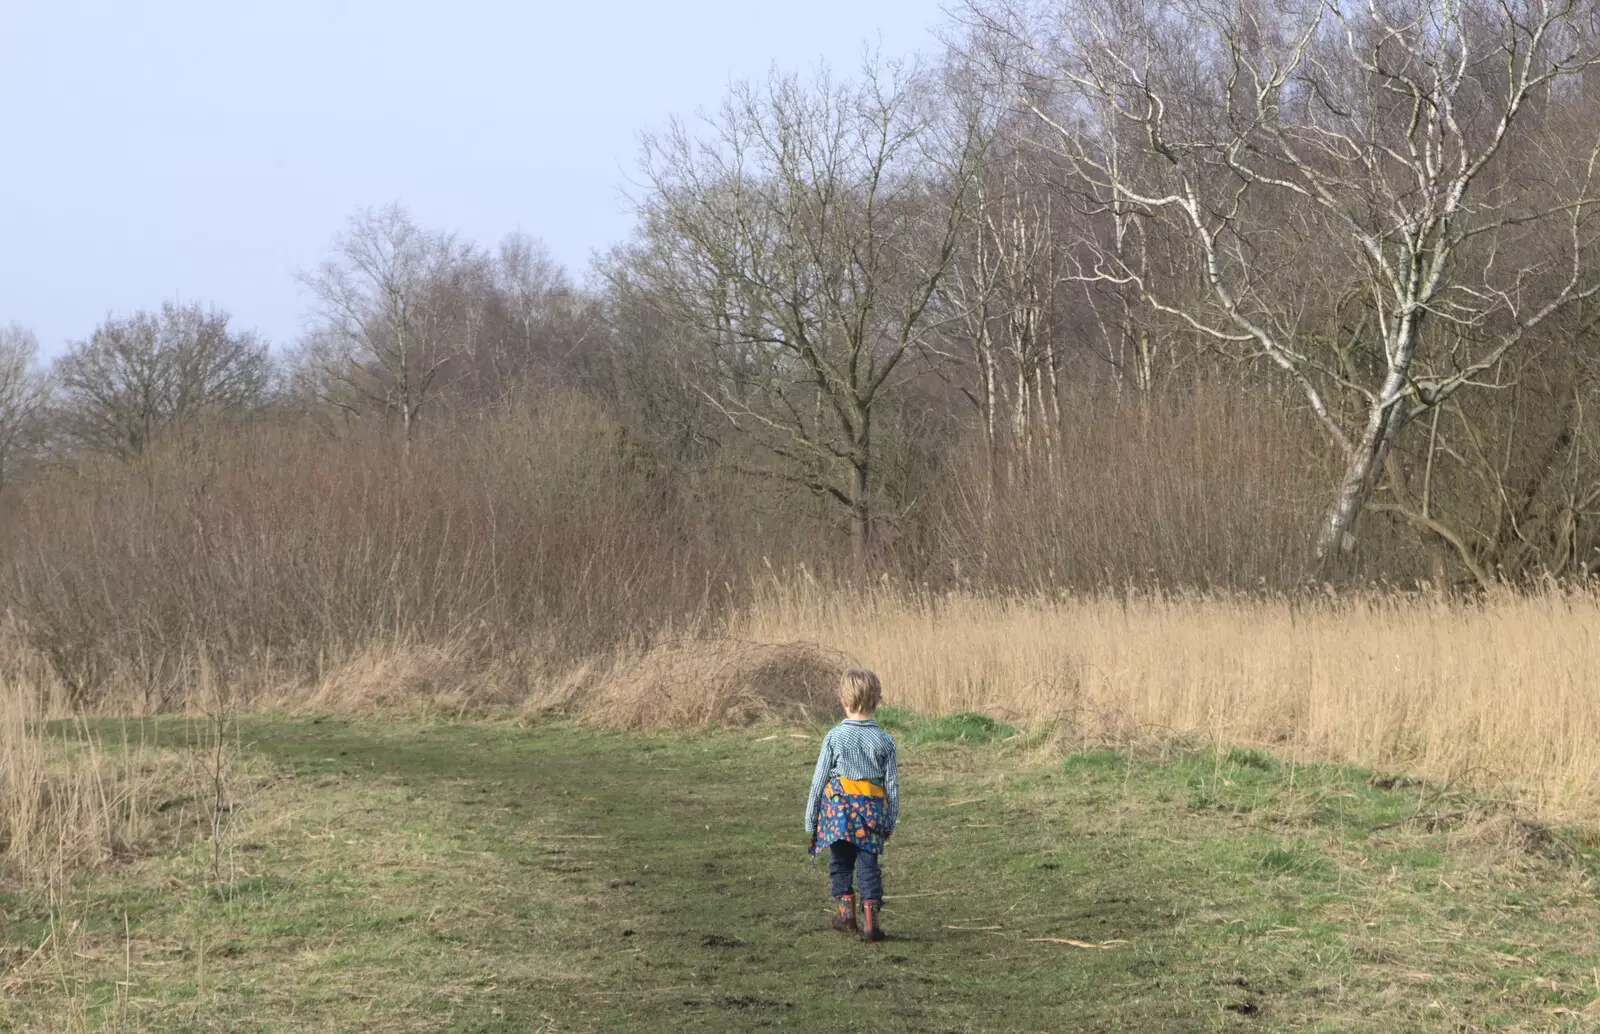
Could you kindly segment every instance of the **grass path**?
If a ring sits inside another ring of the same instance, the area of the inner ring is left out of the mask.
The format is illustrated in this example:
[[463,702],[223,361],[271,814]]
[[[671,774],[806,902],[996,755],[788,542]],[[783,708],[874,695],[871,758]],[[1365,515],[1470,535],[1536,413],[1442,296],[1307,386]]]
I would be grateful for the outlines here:
[[1428,789],[1335,767],[1295,768],[1251,751],[1138,761],[1109,751],[1051,759],[1012,743],[974,746],[903,741],[904,820],[886,860],[888,942],[867,946],[828,931],[825,874],[806,860],[799,819],[818,731],[766,730],[663,737],[598,733],[573,727],[249,719],[242,732],[261,790],[239,811],[220,885],[209,878],[209,849],[199,842],[104,873],[57,896],[16,888],[0,900],[0,1029],[171,1031],[1235,1031],[1589,1031],[1600,1024],[1600,923],[1593,842],[1477,812]]

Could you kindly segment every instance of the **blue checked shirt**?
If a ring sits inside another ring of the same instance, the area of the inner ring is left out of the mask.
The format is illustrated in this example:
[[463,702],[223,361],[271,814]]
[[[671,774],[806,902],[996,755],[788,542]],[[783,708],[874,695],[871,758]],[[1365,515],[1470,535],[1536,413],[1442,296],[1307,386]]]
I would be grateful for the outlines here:
[[899,809],[899,797],[896,744],[892,737],[872,720],[846,719],[827,733],[823,741],[812,780],[806,814],[806,832],[814,833],[819,805],[829,780],[835,776],[849,779],[870,781],[883,786],[885,793],[884,825],[886,834],[895,828]]

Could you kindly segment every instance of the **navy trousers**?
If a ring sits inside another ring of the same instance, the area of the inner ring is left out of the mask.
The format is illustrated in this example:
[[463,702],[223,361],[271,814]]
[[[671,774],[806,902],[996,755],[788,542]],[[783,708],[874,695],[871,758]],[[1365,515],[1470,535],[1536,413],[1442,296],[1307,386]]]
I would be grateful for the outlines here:
[[859,877],[860,900],[881,902],[883,897],[881,871],[877,854],[859,849],[855,844],[845,841],[836,841],[830,845],[829,875],[832,896],[836,898],[852,892],[852,875]]

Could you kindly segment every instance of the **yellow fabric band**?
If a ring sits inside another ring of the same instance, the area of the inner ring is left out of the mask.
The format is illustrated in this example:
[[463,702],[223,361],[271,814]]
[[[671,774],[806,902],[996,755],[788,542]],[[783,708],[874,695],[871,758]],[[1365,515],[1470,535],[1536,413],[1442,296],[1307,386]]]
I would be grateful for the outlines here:
[[837,777],[843,792],[848,795],[855,795],[885,798],[886,794],[883,787],[870,781],[849,779],[842,777]]

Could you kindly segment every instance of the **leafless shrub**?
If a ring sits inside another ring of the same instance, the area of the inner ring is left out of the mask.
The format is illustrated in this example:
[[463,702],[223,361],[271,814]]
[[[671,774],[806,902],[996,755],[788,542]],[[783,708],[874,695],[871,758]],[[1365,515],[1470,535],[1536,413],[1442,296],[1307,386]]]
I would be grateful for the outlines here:
[[1062,434],[1052,444],[1020,442],[968,453],[954,461],[929,516],[928,579],[973,588],[1048,592],[1066,588],[1089,590],[1137,585],[1242,590],[1291,587],[1305,576],[1309,542],[1307,528],[1328,470],[1319,460],[1314,430],[1300,417],[1202,384],[1178,393],[1144,395],[1122,400],[1075,393],[1064,408]]
[[652,636],[652,631],[725,600],[741,563],[710,518],[633,451],[614,423],[587,403],[551,397],[431,435],[412,446],[383,433],[327,441],[311,431],[255,426],[212,437],[201,447],[155,452],[134,468],[107,467],[90,477],[55,475],[33,484],[11,522],[4,593],[25,634],[81,706],[113,699],[147,712],[181,704],[204,659],[244,697],[317,683],[376,643],[447,644],[464,666],[478,672],[516,655],[535,671]]

